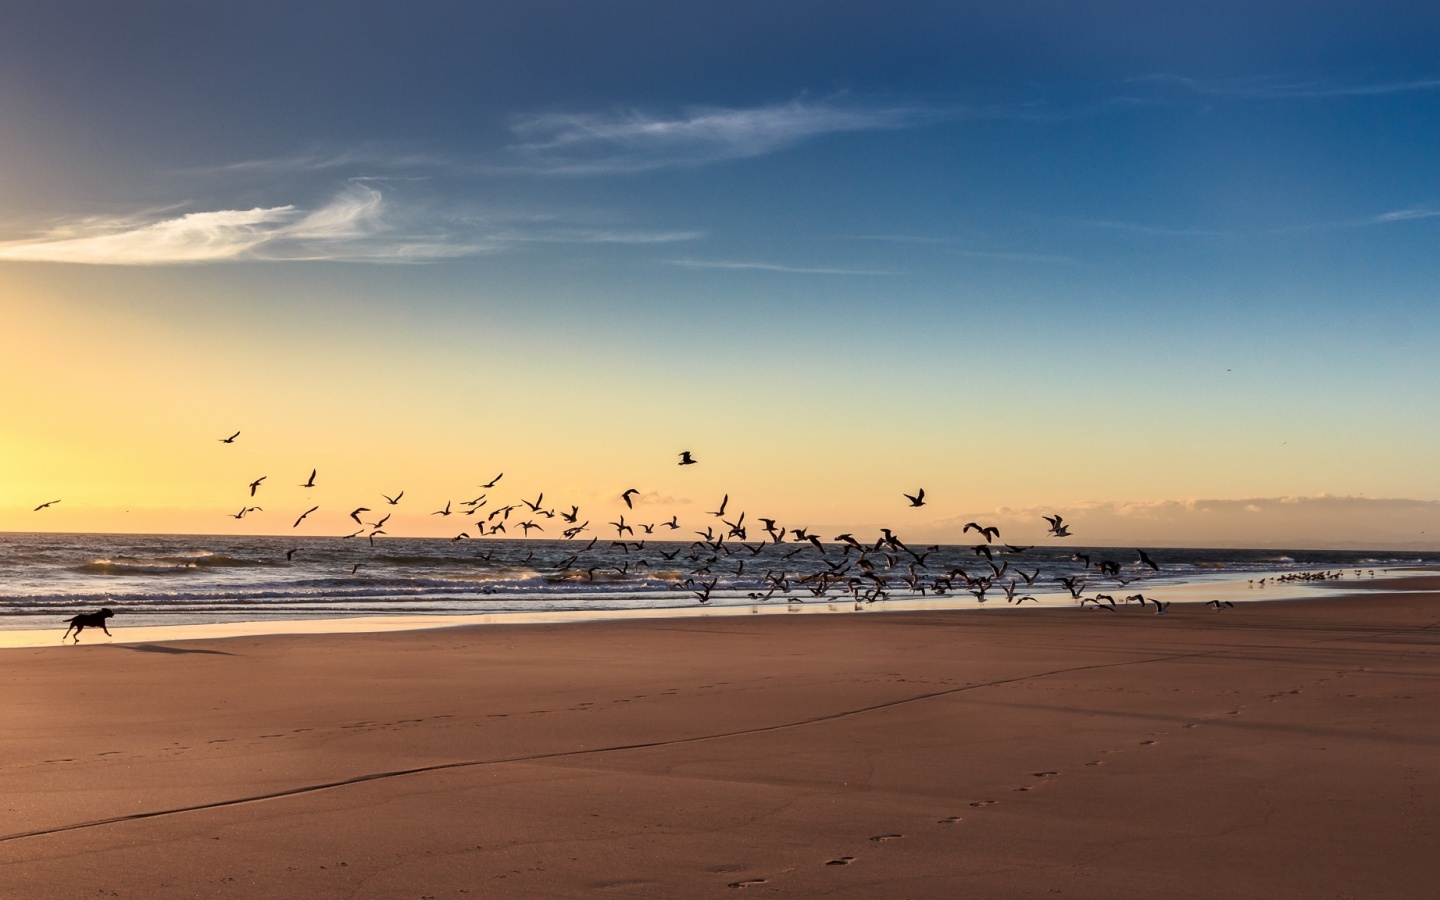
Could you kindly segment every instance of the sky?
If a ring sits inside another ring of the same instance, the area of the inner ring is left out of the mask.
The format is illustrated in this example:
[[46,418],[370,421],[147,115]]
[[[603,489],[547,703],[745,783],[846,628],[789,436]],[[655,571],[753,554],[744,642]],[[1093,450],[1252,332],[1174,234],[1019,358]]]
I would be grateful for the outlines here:
[[[1440,356],[1432,347],[1440,328],[1440,13],[1423,3],[1222,2],[1189,9],[1150,3],[541,2],[53,2],[8,9],[0,36],[0,418],[0,530],[345,534],[349,510],[406,490],[389,533],[452,536],[455,522],[431,514],[505,471],[493,504],[538,495],[607,522],[628,488],[640,490],[635,517],[702,522],[725,494],[750,513],[837,532],[893,527],[911,540],[960,542],[966,520],[997,522],[1019,541],[1043,540],[1046,514],[1061,513],[1090,544],[1440,548]],[[902,496],[923,486],[929,503],[912,510]]]

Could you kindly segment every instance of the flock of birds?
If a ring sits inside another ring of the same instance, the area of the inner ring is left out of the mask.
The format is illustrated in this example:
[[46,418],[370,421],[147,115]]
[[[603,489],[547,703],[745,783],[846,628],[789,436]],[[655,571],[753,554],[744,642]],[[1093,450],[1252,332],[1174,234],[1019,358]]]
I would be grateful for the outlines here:
[[[512,526],[527,537],[559,519],[562,540],[575,542],[575,551],[556,564],[551,578],[624,579],[671,569],[674,589],[692,594],[702,604],[709,602],[723,576],[744,576],[750,562],[752,582],[761,586],[745,595],[756,603],[778,598],[790,602],[848,596],[857,608],[885,600],[902,588],[918,596],[970,593],[982,605],[996,593],[1015,606],[1039,599],[1027,592],[1038,584],[1060,584],[1082,608],[1114,612],[1134,604],[1166,615],[1170,605],[1140,593],[1113,595],[1139,577],[1160,572],[1161,566],[1143,549],[1130,564],[1077,551],[1070,559],[1082,565],[1081,573],[1044,577],[1039,565],[1027,573],[1022,556],[1033,548],[1002,543],[999,527],[967,522],[961,534],[976,533],[975,565],[932,569],[928,561],[941,547],[912,548],[888,527],[872,543],[845,532],[826,541],[807,527],[783,527],[773,518],[757,517],[747,524],[747,512],[730,513],[728,493],[708,515],[718,520],[693,533],[695,540],[668,548],[658,543],[647,546],[648,535],[674,539],[682,527],[676,516],[657,522],[628,521],[625,514],[602,524],[615,532],[603,549],[622,551],[625,559],[619,566],[590,556],[602,540],[601,527],[581,518],[580,506],[547,506],[544,495],[492,507],[487,493],[505,477],[503,472],[478,487],[482,493],[457,505],[451,501],[429,515],[471,517],[471,523],[451,540],[512,535]],[[382,494],[384,515],[361,517],[376,510],[360,504],[347,514],[358,528],[341,539],[368,538],[372,548],[406,493],[402,490],[392,495]],[[264,508],[251,504],[269,479],[266,475],[249,482],[247,501],[229,517],[239,520]],[[1044,517],[1049,537],[1070,538],[1070,527],[1059,514]],[[922,487],[913,494],[901,492],[910,509],[927,505]],[[1281,581],[1335,577],[1328,573],[1296,573],[1271,579]],[[631,512],[638,489],[628,488],[618,497]],[[317,503],[300,513],[291,527],[296,529],[320,508]],[[315,489],[319,471],[313,468],[298,488]],[[699,462],[689,450],[679,453],[679,466],[693,466]],[[1209,604],[1214,610],[1233,608],[1230,601],[1216,600]],[[780,563],[769,567],[755,580],[755,567],[771,561]],[[230,446],[241,436],[239,431],[218,440]],[[37,513],[62,501],[53,499],[34,508]],[[354,576],[364,563],[356,563],[350,571]],[[298,548],[285,551],[290,562]]]

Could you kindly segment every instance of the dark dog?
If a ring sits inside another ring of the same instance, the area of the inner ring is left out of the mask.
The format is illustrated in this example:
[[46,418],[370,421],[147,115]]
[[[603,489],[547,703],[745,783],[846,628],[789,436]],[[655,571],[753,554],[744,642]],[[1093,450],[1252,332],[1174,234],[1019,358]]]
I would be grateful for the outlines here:
[[108,636],[112,636],[106,625],[106,620],[114,615],[113,611],[107,608],[102,608],[97,612],[80,614],[68,620],[69,627],[62,638],[62,642],[74,631],[74,642],[78,644],[79,634],[87,627],[100,627]]

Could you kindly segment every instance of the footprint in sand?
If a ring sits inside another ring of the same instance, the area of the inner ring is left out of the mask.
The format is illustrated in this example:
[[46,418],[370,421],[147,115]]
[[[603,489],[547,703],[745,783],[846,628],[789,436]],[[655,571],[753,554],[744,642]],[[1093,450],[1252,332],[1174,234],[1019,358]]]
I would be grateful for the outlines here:
[[958,816],[952,816],[937,821],[937,824],[955,824],[961,822],[962,818]]
[[1156,744],[1156,740],[1145,740],[1140,742],[1140,746],[1147,746]]
[[984,807],[998,803],[994,800],[983,800],[981,801],[975,801],[970,803],[970,806],[975,807]]
[[766,879],[762,878],[757,878],[733,882],[728,885],[729,888],[738,889],[767,883]]
[[848,865],[855,860],[855,857],[849,856],[842,856],[826,862],[826,866]]
[[901,839],[905,836],[901,834],[886,834],[884,835],[873,836],[869,839],[874,842],[886,842]]

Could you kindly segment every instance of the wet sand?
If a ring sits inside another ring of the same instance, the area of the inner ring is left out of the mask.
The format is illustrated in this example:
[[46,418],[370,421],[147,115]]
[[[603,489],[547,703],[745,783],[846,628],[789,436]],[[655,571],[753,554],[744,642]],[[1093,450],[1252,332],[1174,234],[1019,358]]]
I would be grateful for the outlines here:
[[1067,610],[740,617],[467,628],[19,649],[0,651],[0,895],[20,897],[693,897],[752,896],[929,897],[1435,897],[1440,871],[1440,577],[1418,577],[1384,591],[1222,610],[1176,604],[1170,614]]

